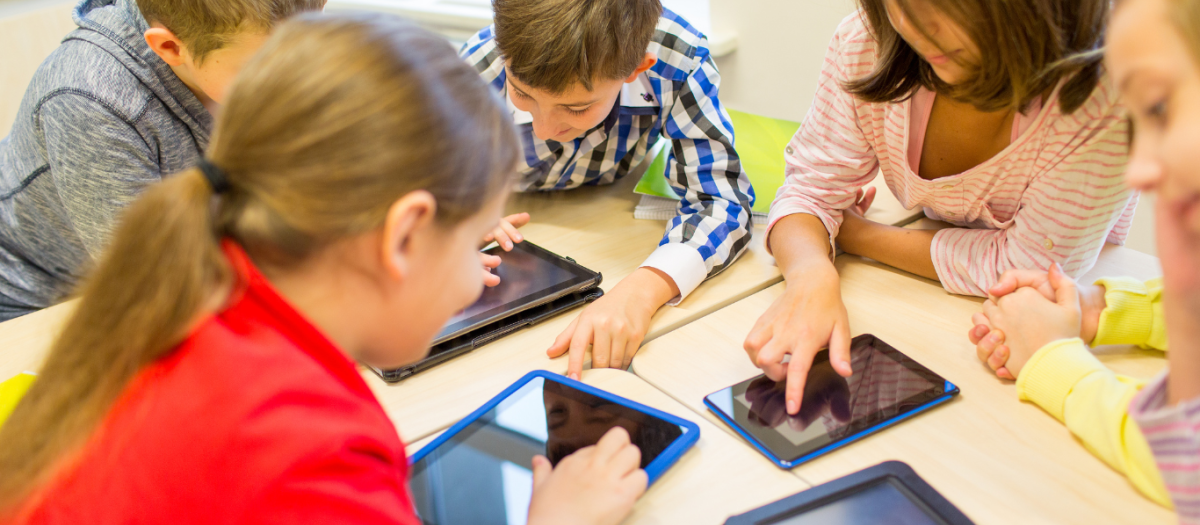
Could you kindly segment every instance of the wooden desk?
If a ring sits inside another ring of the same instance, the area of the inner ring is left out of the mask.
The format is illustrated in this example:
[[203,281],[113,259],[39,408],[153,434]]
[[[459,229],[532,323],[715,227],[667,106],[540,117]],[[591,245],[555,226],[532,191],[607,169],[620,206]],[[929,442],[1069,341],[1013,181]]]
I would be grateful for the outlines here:
[[[406,439],[418,439],[445,428],[532,369],[545,369],[564,374],[567,368],[567,356],[552,360],[544,352],[578,314],[578,309],[503,338],[463,356],[390,386],[368,372],[368,381]],[[509,213],[530,212],[533,221],[521,230],[526,239],[557,253],[572,257],[581,264],[604,274],[603,287],[606,291],[635,270],[656,247],[664,232],[664,221],[633,219],[633,209],[640,197],[631,191],[637,180],[633,175],[606,187],[586,187],[561,192],[514,194],[507,207]],[[765,225],[758,225],[750,250],[724,272],[698,287],[681,305],[661,308],[653,318],[647,342],[782,280],[779,271],[761,244]],[[872,208],[874,220],[901,223],[916,215],[901,208],[879,179],[881,202]]]
[[[701,431],[699,441],[653,485],[635,506],[625,525],[646,524],[720,524],[729,516],[741,513],[806,489],[810,486],[798,477],[761,460],[755,451],[634,375],[619,369],[586,370],[582,377],[586,383],[646,405],[697,422]],[[436,434],[407,446],[410,455],[432,440]],[[463,412],[455,417],[464,417],[469,412]]]
[[37,371],[55,336],[68,315],[73,309],[75,301],[67,303],[4,322],[0,324],[0,381],[25,371]]
[[[892,458],[906,462],[978,523],[1174,523],[1173,514],[1140,496],[1126,480],[1084,449],[1063,426],[1034,405],[1019,402],[1012,382],[999,380],[978,360],[966,334],[971,327],[970,316],[979,309],[980,299],[949,295],[936,283],[850,255],[836,260],[853,334],[873,333],[961,387],[963,393],[955,401],[794,469],[797,474],[816,485]],[[717,421],[701,403],[705,395],[759,374],[742,349],[743,340],[758,317],[785,289],[780,283],[647,345],[633,361],[633,370],[642,378],[713,421]],[[1148,278],[1158,274],[1157,259],[1128,249],[1108,246],[1089,279],[1113,273]],[[1149,378],[1166,362],[1154,352],[1108,348],[1099,352],[1102,361],[1124,373]]]
[[[406,439],[418,439],[446,427],[531,370],[542,368],[565,373],[567,357],[550,360],[544,352],[577,314],[577,310],[506,337],[468,354],[391,386],[370,372],[364,374]],[[638,178],[631,175],[613,185],[558,192],[513,195],[508,206],[509,212],[530,211],[533,222],[522,229],[526,238],[555,252],[569,256],[604,275],[603,288],[609,289],[632,271],[655,249],[664,229],[664,222],[633,219],[632,211],[639,197],[631,191]],[[703,284],[678,306],[662,308],[653,318],[648,341],[782,280],[772,258],[763,251],[761,238],[764,226],[759,224],[750,250],[726,271]],[[0,380],[37,366],[57,330],[75,303],[70,302],[0,324]],[[874,220],[896,223],[904,222],[916,214],[904,210],[879,180],[881,192],[871,212]]]

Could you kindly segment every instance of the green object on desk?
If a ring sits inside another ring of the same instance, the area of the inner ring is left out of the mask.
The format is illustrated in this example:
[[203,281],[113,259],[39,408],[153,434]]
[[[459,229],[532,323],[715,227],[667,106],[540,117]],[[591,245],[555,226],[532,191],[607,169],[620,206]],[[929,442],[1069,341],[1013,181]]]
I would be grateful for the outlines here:
[[0,384],[0,426],[6,421],[13,411],[20,400],[25,394],[33,383],[36,376],[28,372],[24,372],[6,380]]
[[[727,110],[734,127],[736,149],[756,194],[756,201],[753,211],[767,213],[775,195],[784,182],[784,149],[799,128],[800,123],[788,120],[766,117],[733,110]],[[678,199],[664,175],[670,147],[663,147],[635,188],[635,193],[674,199]]]

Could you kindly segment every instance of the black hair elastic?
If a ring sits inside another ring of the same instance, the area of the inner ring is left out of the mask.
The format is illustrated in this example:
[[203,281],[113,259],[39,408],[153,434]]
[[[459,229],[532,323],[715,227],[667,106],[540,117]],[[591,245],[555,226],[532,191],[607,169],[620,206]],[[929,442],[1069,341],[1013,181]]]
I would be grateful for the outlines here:
[[224,171],[220,168],[206,159],[202,158],[198,163],[197,167],[201,172],[210,185],[215,195],[227,192],[231,187]]

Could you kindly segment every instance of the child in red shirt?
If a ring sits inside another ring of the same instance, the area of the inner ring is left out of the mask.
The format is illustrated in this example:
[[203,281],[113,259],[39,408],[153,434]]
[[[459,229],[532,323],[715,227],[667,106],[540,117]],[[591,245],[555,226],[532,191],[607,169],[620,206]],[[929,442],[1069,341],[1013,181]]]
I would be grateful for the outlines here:
[[[30,392],[0,431],[0,520],[18,523],[418,523],[407,487],[407,457],[395,428],[357,371],[355,360],[390,368],[417,361],[449,317],[473,301],[483,286],[477,242],[499,222],[507,185],[521,152],[506,113],[472,69],[460,61],[440,37],[394,19],[310,15],[283,24],[239,77],[222,111],[206,161],[151,188],[128,210]],[[535,459],[530,523],[617,523],[647,486],[637,449],[620,429],[551,467],[546,458]]]

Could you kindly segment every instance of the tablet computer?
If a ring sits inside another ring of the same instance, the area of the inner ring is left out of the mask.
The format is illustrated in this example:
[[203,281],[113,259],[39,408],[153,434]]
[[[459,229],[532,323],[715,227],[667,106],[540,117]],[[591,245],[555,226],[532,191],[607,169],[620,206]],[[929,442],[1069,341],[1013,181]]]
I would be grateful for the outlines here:
[[921,478],[906,463],[889,461],[812,488],[740,515],[727,519],[725,525],[972,525],[972,521]]
[[956,386],[872,335],[864,333],[851,341],[852,376],[844,379],[830,366],[827,349],[818,353],[808,374],[801,406],[796,415],[788,415],[785,406],[785,382],[775,382],[762,375],[709,395],[704,400],[706,406],[766,456],[782,468],[791,468],[948,401],[960,392]]
[[450,319],[433,341],[434,346],[458,336],[537,306],[548,303],[558,298],[598,286],[602,279],[602,275],[580,265],[568,258],[558,255],[527,241],[515,244],[511,251],[505,252],[498,246],[484,251],[489,254],[501,257],[502,263],[493,271],[502,280],[496,287],[486,287],[477,301]]
[[500,337],[532,325],[599,298],[604,292],[598,287],[602,280],[602,275],[530,242],[515,243],[511,251],[505,252],[497,246],[484,251],[489,254],[500,256],[503,262],[494,271],[502,280],[497,286],[485,288],[477,301],[450,319],[434,340],[428,356],[419,362],[400,368],[387,370],[371,367],[374,372],[387,382],[395,382],[477,348]]
[[641,451],[641,465],[652,484],[699,439],[699,427],[694,423],[547,371],[535,371],[528,374],[414,454],[411,459],[410,485],[415,507],[425,525],[472,523],[525,523],[532,492],[532,458],[543,454],[554,464],[578,449],[595,444],[605,432],[616,426],[624,427]]

